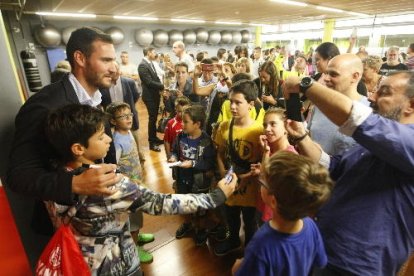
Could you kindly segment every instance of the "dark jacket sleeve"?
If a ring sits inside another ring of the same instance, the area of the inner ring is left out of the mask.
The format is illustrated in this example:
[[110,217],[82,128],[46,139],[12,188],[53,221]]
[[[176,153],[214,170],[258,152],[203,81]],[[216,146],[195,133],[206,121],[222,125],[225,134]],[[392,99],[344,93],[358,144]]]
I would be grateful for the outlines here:
[[203,134],[203,141],[199,147],[205,147],[201,150],[203,150],[202,155],[196,160],[194,168],[197,170],[207,172],[205,171],[213,170],[214,168],[216,157],[216,152],[215,148],[211,139],[207,134]]
[[159,91],[163,90],[164,89],[164,85],[159,80],[154,80],[151,76],[150,70],[148,65],[141,63],[138,68],[139,75],[142,83],[149,88],[152,89]]
[[50,166],[50,160],[56,158],[56,153],[52,150],[52,146],[48,142],[44,130],[46,118],[51,109],[60,107],[67,104],[76,103],[77,98],[68,99],[64,93],[65,89],[62,85],[62,82],[58,82],[33,96],[23,105],[16,117],[15,124],[15,132],[14,139],[9,158],[8,167],[6,178],[6,185],[15,192],[39,198],[43,200],[52,200],[62,204],[73,205],[72,182],[72,175],[67,173],[62,170],[58,171],[54,169]]

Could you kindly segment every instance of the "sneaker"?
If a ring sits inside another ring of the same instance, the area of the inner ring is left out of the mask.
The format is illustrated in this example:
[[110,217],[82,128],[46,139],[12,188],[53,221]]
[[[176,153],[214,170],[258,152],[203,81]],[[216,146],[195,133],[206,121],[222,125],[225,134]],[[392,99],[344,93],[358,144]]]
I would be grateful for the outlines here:
[[215,240],[218,241],[223,241],[228,239],[230,235],[230,232],[227,226],[219,225],[217,225],[217,226],[209,230],[209,233],[213,235]]
[[140,263],[149,263],[153,261],[153,255],[147,251],[142,248],[143,247],[138,246],[137,248],[139,260],[140,260]]
[[208,236],[208,232],[204,229],[202,230],[198,230],[195,235],[194,239],[196,246],[201,246],[205,244],[207,240]]
[[149,233],[139,233],[138,236],[137,243],[142,244],[148,243],[154,241],[154,235]]
[[184,223],[177,229],[176,234],[176,238],[179,239],[185,236],[188,232],[192,230],[192,228],[191,223]]
[[218,243],[214,249],[214,254],[217,256],[222,256],[226,255],[231,252],[239,249],[241,245],[239,240],[235,242],[231,242],[230,240],[227,240],[221,243]]

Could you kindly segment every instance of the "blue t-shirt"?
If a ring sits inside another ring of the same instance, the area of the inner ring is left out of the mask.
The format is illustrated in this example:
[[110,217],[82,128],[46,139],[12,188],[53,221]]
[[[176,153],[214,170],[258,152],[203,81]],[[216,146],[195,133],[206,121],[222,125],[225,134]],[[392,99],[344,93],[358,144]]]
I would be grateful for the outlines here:
[[321,236],[317,227],[311,218],[303,218],[303,228],[299,233],[293,234],[282,233],[272,228],[267,222],[257,231],[247,247],[245,251],[245,257],[235,275],[238,276],[246,275],[250,276],[255,275],[272,276],[276,275],[285,276],[304,276],[309,275],[313,267],[324,267],[327,263],[327,258]]

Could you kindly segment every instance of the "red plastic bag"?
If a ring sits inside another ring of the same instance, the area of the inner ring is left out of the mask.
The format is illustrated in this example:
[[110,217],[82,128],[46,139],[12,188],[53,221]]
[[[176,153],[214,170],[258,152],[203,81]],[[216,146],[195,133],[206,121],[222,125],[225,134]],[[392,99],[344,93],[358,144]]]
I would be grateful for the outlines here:
[[44,276],[49,275],[58,276],[62,275],[67,276],[81,276],[92,275],[83,257],[81,251],[70,227],[70,226],[62,224],[53,236],[42,253],[37,263],[36,268],[35,275]]

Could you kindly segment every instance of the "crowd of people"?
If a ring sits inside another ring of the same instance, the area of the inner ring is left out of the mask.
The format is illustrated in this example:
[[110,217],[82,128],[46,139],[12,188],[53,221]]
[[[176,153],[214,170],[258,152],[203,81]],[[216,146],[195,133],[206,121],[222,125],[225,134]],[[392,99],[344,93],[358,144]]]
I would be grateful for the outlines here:
[[[360,47],[357,54],[341,53],[334,43],[324,42],[306,54],[298,50],[291,56],[281,46],[266,50],[256,46],[251,54],[246,46],[237,46],[232,53],[221,47],[213,58],[202,51],[191,57],[182,41],[176,41],[171,49],[178,61],[174,64],[168,54],[157,53],[154,47],[143,48],[144,59],[137,65],[130,63],[127,52],[122,51],[119,64],[111,37],[92,28],[81,28],[73,32],[67,44],[67,58],[72,70],[33,96],[23,105],[16,118],[16,134],[10,157],[6,183],[14,191],[37,198],[41,207],[46,207],[56,229],[72,206],[78,206],[71,224],[86,262],[93,273],[101,275],[141,275],[140,262],[149,262],[153,257],[139,246],[153,240],[153,235],[139,232],[142,227],[142,212],[153,214],[186,214],[184,222],[176,231],[177,240],[192,233],[197,246],[205,245],[209,237],[216,239],[213,251],[219,257],[244,246],[244,258],[237,260],[232,269],[233,275],[394,275],[403,269],[414,269],[403,266],[414,251],[414,75],[413,68],[414,44],[409,44],[406,61],[402,60],[398,47],[388,48],[385,61]],[[136,103],[141,96],[148,112],[148,141],[150,151],[160,152],[163,144],[172,173],[176,195],[159,194],[146,187],[140,164],[146,160],[137,133],[140,126]],[[299,93],[301,106],[299,122],[286,117],[286,103]],[[161,112],[166,124],[157,124]],[[242,225],[244,233],[244,242],[238,236]],[[156,132],[163,131],[163,140]]]

